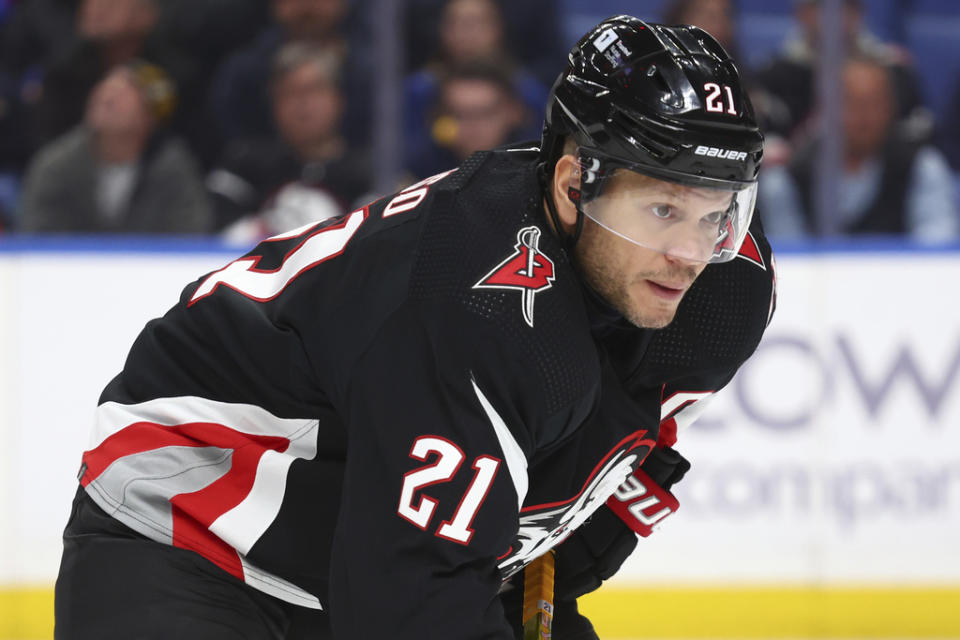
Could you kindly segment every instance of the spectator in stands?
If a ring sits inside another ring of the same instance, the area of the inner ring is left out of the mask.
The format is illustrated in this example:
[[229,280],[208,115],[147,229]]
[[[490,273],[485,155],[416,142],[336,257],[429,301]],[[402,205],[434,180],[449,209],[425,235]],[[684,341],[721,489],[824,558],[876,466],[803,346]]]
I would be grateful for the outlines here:
[[94,88],[89,99],[83,123],[39,151],[34,158],[25,178],[24,192],[20,202],[19,220],[22,230],[41,232],[166,232],[173,233],[206,232],[210,229],[211,214],[200,176],[192,157],[183,143],[165,133],[164,125],[173,113],[176,101],[175,87],[167,74],[157,66],[137,60],[113,68]]
[[[737,36],[736,6],[733,0],[674,0],[665,7],[661,20],[664,24],[687,24],[697,26],[705,30],[716,38],[733,59],[744,61],[746,57],[741,54]],[[777,133],[779,124],[787,120],[786,111],[779,100],[772,100],[767,92],[758,87],[752,76],[751,70],[741,63],[738,68],[743,82],[748,91],[760,126],[767,134],[764,153],[764,161],[766,165],[782,163],[790,154],[790,147]]]
[[0,172],[0,230],[4,229],[9,230],[15,226],[15,211],[19,198],[20,182],[19,177],[15,174],[4,172]]
[[537,119],[528,115],[542,113],[549,90],[515,62],[509,54],[504,35],[505,27],[499,5],[493,0],[447,0],[440,17],[439,48],[431,61],[422,69],[408,77],[405,86],[404,110],[406,165],[416,171],[424,169],[423,161],[448,141],[433,139],[434,108],[442,101],[438,99],[438,89],[444,77],[452,74],[455,68],[478,62],[487,66],[499,66],[513,86],[513,92],[526,108],[519,112],[525,116],[522,122],[514,123],[515,134],[521,138],[538,138],[540,133]]
[[82,0],[77,11],[77,33],[73,45],[51,64],[43,79],[42,96],[36,112],[38,135],[35,146],[46,143],[69,130],[82,120],[91,90],[110,70],[135,58],[145,60],[162,67],[174,78],[180,98],[178,124],[193,114],[198,90],[190,61],[176,49],[153,34],[159,15],[159,0]]
[[365,144],[370,138],[371,63],[369,46],[360,46],[350,41],[348,23],[350,4],[347,0],[270,0],[273,23],[266,28],[246,47],[226,58],[214,79],[210,97],[211,113],[224,140],[275,134],[270,92],[271,61],[286,43],[307,42],[334,55],[342,69],[342,88],[351,107],[344,117],[343,126],[345,134],[351,142]]
[[735,6],[732,0],[673,0],[666,7],[663,13],[662,22],[666,24],[686,24],[700,27],[715,37],[728,53],[736,60],[741,60],[736,35]]
[[0,25],[0,171],[14,177],[23,171],[32,149],[30,113],[34,110],[42,95],[42,80],[47,68],[73,41],[75,17],[78,0],[32,0],[15,3],[7,8],[5,20]]
[[457,166],[475,151],[495,148],[510,142],[524,139],[518,132],[527,117],[509,73],[491,61],[478,60],[464,63],[452,69],[443,76],[437,94],[437,102],[432,110],[432,143],[418,156],[413,157],[408,168],[416,177],[423,178]]
[[156,28],[165,40],[184,52],[194,64],[202,67],[200,73],[206,84],[225,57],[245,46],[257,35],[270,18],[269,3],[265,0],[162,0],[160,19]]
[[75,17],[79,0],[30,0],[17,2],[7,9],[7,14],[0,27],[0,65],[5,70],[21,74],[36,66],[45,68],[63,48],[70,45],[75,31]]
[[955,172],[960,172],[960,81],[955,86],[946,112],[947,116],[939,125],[939,131],[936,139],[945,153]]
[[152,36],[174,48],[190,62],[192,83],[197,89],[192,92],[187,114],[179,108],[177,131],[189,141],[194,152],[205,169],[210,167],[222,151],[222,140],[217,130],[216,121],[209,111],[207,103],[207,93],[215,73],[226,57],[249,43],[269,20],[269,8],[267,0],[159,0],[160,16]]
[[[820,0],[795,0],[795,16],[799,29],[795,35],[786,41],[781,52],[753,76],[766,95],[760,99],[759,109],[768,113],[768,131],[794,140],[806,133],[816,102],[816,71],[819,36]],[[923,106],[917,77],[910,65],[905,50],[880,41],[863,26],[860,0],[845,0],[843,10],[843,34],[847,56],[869,56],[883,61],[892,69],[897,106],[897,117],[904,120],[913,119],[914,125],[928,135],[930,126],[930,116]],[[770,109],[762,106],[765,100],[771,103]]]
[[[844,109],[843,114],[844,150],[840,195],[834,211],[836,227],[841,234],[904,234],[913,239],[929,243],[950,242],[960,238],[960,219],[953,191],[952,177],[944,157],[934,148],[911,137],[907,128],[896,120],[897,106],[893,71],[882,61],[864,57],[854,57],[845,64],[843,74]],[[813,209],[814,177],[818,159],[818,144],[813,143],[796,154],[788,167],[765,168],[760,180],[760,206],[768,236],[779,238],[799,238],[815,235],[817,227]]]
[[294,42],[283,46],[274,58],[270,85],[273,117],[278,135],[242,139],[229,144],[220,163],[208,176],[207,185],[215,205],[217,229],[227,227],[227,237],[242,242],[252,242],[324,218],[349,212],[370,190],[370,164],[367,154],[348,144],[340,130],[341,119],[346,106],[339,84],[340,61],[338,56],[323,47],[307,42]]
[[[556,79],[556,60],[564,58],[571,42],[564,42],[561,26],[566,12],[558,10],[557,0],[524,0],[520,2],[505,0],[497,0],[496,5],[501,16],[506,46],[515,56],[521,65],[544,85],[549,86]],[[429,63],[439,48],[440,21],[449,0],[405,0],[406,25],[407,69],[417,70]]]

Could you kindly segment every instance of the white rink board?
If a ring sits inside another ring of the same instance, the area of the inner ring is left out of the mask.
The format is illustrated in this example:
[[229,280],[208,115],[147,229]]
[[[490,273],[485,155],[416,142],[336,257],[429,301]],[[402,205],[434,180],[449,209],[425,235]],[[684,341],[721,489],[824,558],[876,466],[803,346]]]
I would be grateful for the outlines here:
[[87,448],[94,409],[103,387],[120,371],[131,343],[145,323],[173,306],[185,284],[231,260],[228,254],[116,254],[38,252],[0,255],[0,326],[13,333],[0,343],[0,380],[4,389],[0,398],[0,447],[8,453],[0,459],[0,497],[3,516],[0,525],[3,556],[0,560],[0,583],[49,583],[55,578],[60,558],[62,531],[68,518],[82,451]]
[[623,582],[669,581],[809,583],[954,584],[960,582],[960,341],[960,254],[858,254],[811,257],[787,256],[778,258],[779,309],[758,351],[697,424],[679,436],[678,448],[694,463],[690,475],[675,489],[682,508],[662,529],[640,544],[617,579]]
[[[721,394],[699,424],[681,434],[679,447],[694,464],[690,475],[676,488],[682,509],[655,536],[642,542],[617,579],[622,584],[660,582],[869,583],[960,583],[960,357],[960,253],[782,255],[779,259],[780,307],[762,347],[729,388]],[[101,389],[119,370],[130,344],[144,323],[172,306],[184,284],[230,260],[226,253],[44,253],[0,253],[0,549],[0,584],[52,582],[58,568],[61,532],[68,515],[81,453],[87,442],[91,416]]]

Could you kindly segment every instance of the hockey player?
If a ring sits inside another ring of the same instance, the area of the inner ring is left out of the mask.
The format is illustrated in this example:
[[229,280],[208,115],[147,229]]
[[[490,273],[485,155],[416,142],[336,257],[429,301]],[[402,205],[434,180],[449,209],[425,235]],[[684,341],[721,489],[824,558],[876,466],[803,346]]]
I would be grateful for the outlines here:
[[663,515],[622,508],[630,496],[647,490],[670,503],[668,488],[689,466],[669,445],[754,350],[772,313],[773,275],[770,249],[752,215],[762,140],[733,62],[710,36],[694,27],[666,27],[619,15],[596,26],[576,45],[550,96],[541,146],[528,145],[475,154],[462,165],[338,219],[305,226],[267,240],[239,259],[185,287],[179,303],[140,333],[122,370],[101,396],[90,448],[84,454],[56,592],[56,638],[286,638],[306,619],[306,637],[365,638],[514,638],[521,622],[504,605],[523,566],[556,548],[556,638],[596,638],[588,622],[576,614],[575,598],[612,574],[636,543],[635,533]]

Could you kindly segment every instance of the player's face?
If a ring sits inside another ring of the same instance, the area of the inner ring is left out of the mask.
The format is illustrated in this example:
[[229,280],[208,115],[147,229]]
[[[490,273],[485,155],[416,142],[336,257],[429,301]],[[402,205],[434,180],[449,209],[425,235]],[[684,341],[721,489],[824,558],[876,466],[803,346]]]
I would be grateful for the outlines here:
[[[677,215],[675,245],[663,246],[669,251],[659,251],[639,245],[615,233],[587,217],[575,251],[587,282],[634,325],[649,328],[663,328],[671,322],[683,297],[705,266],[704,260],[681,257],[688,254],[701,257],[697,249],[699,229],[704,220],[710,221],[729,206],[732,194],[726,192],[682,186],[627,172],[606,189],[607,195],[590,205],[607,208],[597,216],[608,223],[609,228],[627,228],[650,209],[658,221],[662,214]],[[692,232],[683,231],[687,220],[695,221]],[[693,245],[693,249],[686,249],[685,244]]]
[[618,169],[603,183],[599,194],[590,194],[589,200],[584,199],[582,209],[585,215],[600,226],[638,245],[679,258],[697,262],[708,263],[714,258],[718,244],[732,233],[730,212],[740,209],[732,207],[734,195],[732,191],[684,186],[660,180],[625,169]]

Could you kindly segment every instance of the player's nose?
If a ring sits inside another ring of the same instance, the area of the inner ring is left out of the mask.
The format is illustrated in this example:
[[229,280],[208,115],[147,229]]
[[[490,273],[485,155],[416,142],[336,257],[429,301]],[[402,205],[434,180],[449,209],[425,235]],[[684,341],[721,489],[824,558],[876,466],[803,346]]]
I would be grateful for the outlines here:
[[670,262],[693,265],[707,262],[712,254],[713,247],[704,242],[703,238],[693,233],[678,233],[671,237],[665,247],[663,252]]

